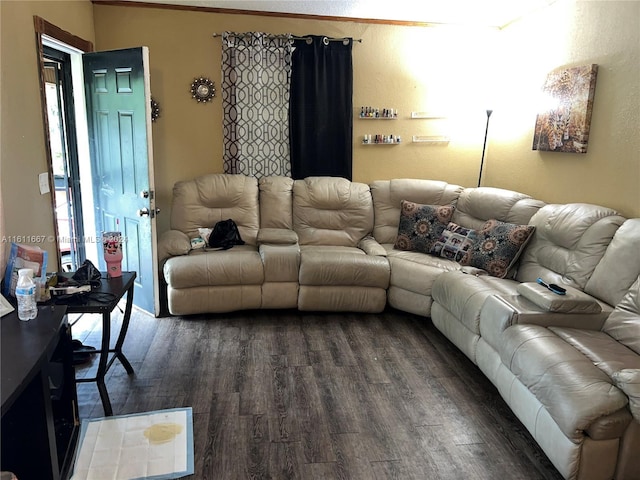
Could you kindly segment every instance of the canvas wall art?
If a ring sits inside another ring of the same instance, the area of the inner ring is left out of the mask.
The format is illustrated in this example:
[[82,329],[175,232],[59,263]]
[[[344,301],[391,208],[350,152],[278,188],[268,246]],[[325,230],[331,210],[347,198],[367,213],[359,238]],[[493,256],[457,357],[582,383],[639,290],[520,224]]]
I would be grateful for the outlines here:
[[542,89],[544,101],[541,110],[537,113],[533,143],[533,150],[579,153],[587,153],[587,148],[597,72],[597,64],[556,69],[549,73]]

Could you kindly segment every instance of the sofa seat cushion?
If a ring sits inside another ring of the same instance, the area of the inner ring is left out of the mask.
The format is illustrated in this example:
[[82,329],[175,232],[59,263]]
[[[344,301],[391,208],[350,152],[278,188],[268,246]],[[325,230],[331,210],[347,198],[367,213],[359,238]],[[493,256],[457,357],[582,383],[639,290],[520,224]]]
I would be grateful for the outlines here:
[[460,264],[452,260],[440,257],[417,252],[397,250],[393,248],[393,244],[384,244],[383,247],[387,252],[387,257],[391,266],[391,272],[390,285],[418,294],[430,296],[433,284],[436,278],[444,272],[456,270],[460,270]]
[[598,331],[569,328],[547,327],[566,342],[570,344],[584,355],[595,365],[612,378],[614,373],[624,369],[640,369],[640,356],[602,331]]
[[413,251],[406,251],[395,249],[393,244],[383,244],[387,257],[412,262],[421,265],[437,268],[444,272],[445,271],[449,271],[460,270],[461,266],[458,262],[445,258]]
[[261,285],[264,280],[263,264],[256,247],[248,245],[234,247],[228,250],[193,250],[189,255],[170,258],[164,265],[164,275],[167,282],[172,288],[178,289],[205,286],[240,285]]
[[604,417],[611,415],[626,407],[628,400],[627,396],[613,384],[612,380],[588,358],[548,328],[534,325],[514,325],[504,330],[500,352],[501,361],[535,396],[541,402],[562,431],[568,438],[579,441],[590,427]]
[[445,272],[435,280],[431,293],[433,300],[441,306],[473,333],[480,335],[480,312],[485,301],[490,295],[515,295],[518,283],[512,280],[502,279],[487,275],[478,275],[467,274],[462,271]]
[[315,286],[352,286],[375,287],[384,289],[388,288],[390,271],[389,263],[385,257],[367,255],[360,249],[353,247],[309,246],[302,246],[299,279],[300,285]]

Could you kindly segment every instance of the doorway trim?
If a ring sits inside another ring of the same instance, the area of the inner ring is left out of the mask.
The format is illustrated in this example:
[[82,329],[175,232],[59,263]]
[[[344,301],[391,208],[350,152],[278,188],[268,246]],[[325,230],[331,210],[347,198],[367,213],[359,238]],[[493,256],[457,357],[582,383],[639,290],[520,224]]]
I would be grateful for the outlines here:
[[[55,210],[56,206],[54,194],[55,190],[55,180],[53,176],[53,161],[51,153],[51,142],[47,109],[46,92],[45,61],[44,44],[50,45],[54,48],[59,46],[61,51],[80,54],[94,51],[93,43],[72,34],[54,25],[38,16],[33,16],[36,39],[37,57],[39,81],[45,141],[45,152],[49,177],[49,188],[52,193],[51,197],[51,207],[55,240],[55,246],[58,257],[57,271],[62,271],[60,248],[60,234],[57,223]],[[79,151],[81,147],[78,143],[78,137],[76,134],[76,141]],[[80,151],[77,156],[81,156]]]

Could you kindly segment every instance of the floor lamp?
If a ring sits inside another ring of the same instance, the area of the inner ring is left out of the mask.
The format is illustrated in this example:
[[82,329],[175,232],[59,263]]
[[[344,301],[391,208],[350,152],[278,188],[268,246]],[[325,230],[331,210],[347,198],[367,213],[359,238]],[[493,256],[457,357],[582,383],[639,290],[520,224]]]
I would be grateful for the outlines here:
[[483,148],[482,153],[480,168],[478,182],[478,187],[482,186],[481,185],[482,174],[485,155],[487,141],[489,122],[490,117],[493,111],[494,110],[487,109],[486,112],[487,117]]

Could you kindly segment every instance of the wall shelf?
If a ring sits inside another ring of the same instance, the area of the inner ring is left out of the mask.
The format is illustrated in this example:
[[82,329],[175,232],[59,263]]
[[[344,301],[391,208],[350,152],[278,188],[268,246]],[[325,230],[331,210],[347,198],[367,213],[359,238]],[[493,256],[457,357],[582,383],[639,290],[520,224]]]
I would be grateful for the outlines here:
[[397,119],[398,113],[396,109],[390,108],[379,108],[368,106],[362,106],[359,113],[358,118],[362,119],[375,120],[388,120]]
[[401,143],[401,137],[394,135],[388,135],[376,134],[372,136],[371,134],[366,134],[362,139],[362,145],[396,145]]
[[411,119],[447,119],[447,117],[443,115],[437,115],[431,114],[427,112],[411,112]]
[[413,143],[438,144],[448,144],[451,139],[447,136],[426,136],[415,135],[411,138]]

